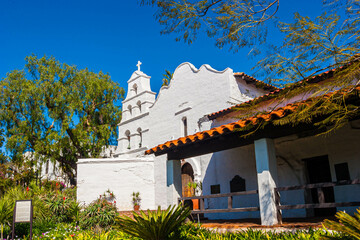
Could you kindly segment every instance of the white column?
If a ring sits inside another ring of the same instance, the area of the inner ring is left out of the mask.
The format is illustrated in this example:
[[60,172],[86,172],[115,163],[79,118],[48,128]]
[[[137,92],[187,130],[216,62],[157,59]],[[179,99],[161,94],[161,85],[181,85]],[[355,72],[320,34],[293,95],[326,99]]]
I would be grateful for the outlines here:
[[173,205],[178,203],[178,198],[181,197],[182,193],[181,188],[182,188],[181,177],[181,164],[180,160],[168,160],[167,163],[167,204],[169,205]]
[[277,184],[277,167],[275,149],[274,142],[272,139],[265,138],[254,141],[255,148],[255,152],[256,162],[259,199],[261,220],[261,224],[269,226],[274,225],[278,223],[277,216],[277,211],[275,203],[275,198],[274,189]]

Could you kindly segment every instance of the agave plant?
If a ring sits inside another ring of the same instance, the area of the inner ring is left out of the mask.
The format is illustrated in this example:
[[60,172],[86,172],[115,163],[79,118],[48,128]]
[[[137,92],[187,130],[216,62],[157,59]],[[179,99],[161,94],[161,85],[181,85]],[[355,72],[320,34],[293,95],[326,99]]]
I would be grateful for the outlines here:
[[80,212],[79,216],[80,222],[80,226],[84,229],[94,228],[109,229],[113,224],[117,216],[118,216],[117,209],[114,203],[108,202],[105,197],[101,197],[94,201],[84,208],[84,210]]
[[[342,211],[337,212],[335,216],[340,221],[338,222],[326,219],[322,225],[326,228],[324,229],[329,229],[334,231],[339,232],[347,236],[351,237],[351,239],[360,239],[360,208],[354,213],[354,217],[353,217],[346,213]],[[330,239],[338,239],[338,238],[331,236],[325,236],[325,238]]]
[[140,213],[133,212],[133,219],[129,217],[121,217],[117,219],[117,221],[122,231],[134,237],[146,240],[158,240],[174,238],[178,239],[175,235],[177,234],[180,227],[185,220],[189,215],[191,210],[188,208],[180,205],[176,206],[169,206],[166,211],[162,211],[159,206],[157,210],[153,212],[148,209],[146,213],[141,210]]

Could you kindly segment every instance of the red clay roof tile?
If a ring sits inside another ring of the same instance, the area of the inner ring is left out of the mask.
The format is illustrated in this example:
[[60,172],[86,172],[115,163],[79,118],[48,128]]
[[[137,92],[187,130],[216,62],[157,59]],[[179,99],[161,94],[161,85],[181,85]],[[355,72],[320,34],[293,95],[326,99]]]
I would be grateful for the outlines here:
[[267,91],[274,91],[278,90],[278,88],[274,86],[259,80],[242,72],[237,72],[239,73],[234,73],[235,78],[239,78],[243,80],[248,84],[252,84],[255,85],[256,88],[260,88]]
[[[244,104],[248,104],[251,102],[259,101],[260,102],[264,101],[270,98],[274,97],[279,93],[283,91],[291,89],[305,83],[317,83],[329,78],[333,76],[334,71],[344,68],[343,67],[342,65],[341,67],[335,68],[331,70],[321,73],[317,75],[300,81],[280,89],[279,89],[275,87],[272,91],[268,93],[253,99],[233,106],[213,113],[208,114],[208,118],[211,120],[230,112],[230,111],[234,110]],[[246,76],[247,79],[251,79],[260,83],[266,85],[266,83],[265,83],[243,73],[234,73],[234,76]]]
[[[166,142],[150,149],[144,152],[146,154],[150,154],[158,152],[163,150],[172,148],[187,144],[201,141],[205,139],[214,137],[220,135],[222,135],[236,131],[241,128],[245,127],[251,124],[255,125],[262,121],[268,122],[272,120],[282,118],[296,111],[300,107],[306,105],[310,105],[315,99],[322,98],[328,98],[334,94],[338,93],[343,94],[341,89],[324,95],[307,99],[300,102],[291,103],[283,107],[278,108],[270,112],[262,113],[252,117],[242,119],[236,122],[231,123],[216,127],[206,131],[198,132],[194,134],[174,140]],[[360,94],[360,85],[355,86],[355,90]]]

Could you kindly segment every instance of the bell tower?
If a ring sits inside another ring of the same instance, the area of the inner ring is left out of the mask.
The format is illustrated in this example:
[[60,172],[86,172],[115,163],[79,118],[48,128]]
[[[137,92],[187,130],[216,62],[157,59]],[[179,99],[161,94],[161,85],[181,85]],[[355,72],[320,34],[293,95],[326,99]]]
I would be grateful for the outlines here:
[[150,82],[150,76],[148,76],[140,70],[141,63],[139,60],[136,66],[137,66],[137,70],[133,73],[128,81],[128,88],[126,98],[122,102],[122,119],[118,126],[119,126],[118,147],[118,152],[121,153],[132,152],[145,147],[146,143],[145,141],[148,130],[147,122],[145,120],[149,113],[149,107],[152,106],[155,101],[156,93],[151,91]]

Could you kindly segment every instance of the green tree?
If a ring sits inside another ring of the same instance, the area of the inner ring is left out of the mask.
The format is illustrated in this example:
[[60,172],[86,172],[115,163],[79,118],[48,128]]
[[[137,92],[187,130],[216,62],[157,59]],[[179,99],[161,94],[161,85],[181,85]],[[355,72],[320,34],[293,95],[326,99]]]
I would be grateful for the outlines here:
[[279,0],[242,0],[238,1],[230,0],[201,0],[197,1],[187,0],[142,0],[140,4],[149,4],[159,8],[155,15],[160,24],[164,27],[161,33],[164,34],[175,33],[179,35],[175,41],[183,40],[188,43],[192,43],[196,38],[199,31],[204,30],[208,36],[216,39],[216,46],[221,47],[227,44],[231,44],[230,48],[236,51],[239,47],[250,46],[255,46],[260,43],[264,43],[267,35],[267,32],[264,23],[274,17],[279,7]]
[[68,177],[73,185],[75,184],[74,177],[76,173],[76,164],[78,158],[98,157],[103,148],[116,141],[116,126],[121,117],[120,107],[116,105],[117,101],[123,98],[124,91],[117,83],[113,82],[108,74],[91,72],[87,69],[79,69],[75,66],[63,64],[51,57],[45,57],[39,58],[33,55],[25,58],[26,64],[24,70],[15,70],[9,73],[0,83],[0,92],[1,96],[0,103],[0,121],[6,137],[6,148],[10,153],[11,161],[16,164],[21,164],[24,158],[24,152],[34,152],[35,159],[46,158],[59,163],[63,171]]
[[[308,79],[317,74],[333,68],[339,68],[335,72],[330,85],[322,86],[314,84],[307,86],[305,81],[294,91],[283,91],[276,95],[279,101],[285,97],[302,92],[311,92],[314,96],[328,92],[350,85],[358,85],[360,81],[354,83],[354,79],[360,79],[360,0],[323,0],[324,11],[314,19],[295,13],[293,22],[284,22],[277,15],[280,4],[280,0],[199,0],[195,1],[185,0],[142,0],[140,4],[147,4],[157,7],[155,17],[163,27],[162,34],[177,34],[176,41],[183,40],[188,43],[192,43],[200,32],[205,31],[210,38],[215,38],[216,46],[221,47],[228,46],[230,50],[236,51],[241,48],[249,48],[251,54],[263,58],[254,66],[255,76],[262,76],[266,82],[281,86],[304,79]],[[355,106],[347,109],[347,104],[341,96],[337,94],[325,101],[319,98],[301,111],[297,111],[290,116],[292,120],[304,121],[309,122],[309,113],[315,109],[321,114],[329,115],[324,121],[316,123],[319,128],[330,125],[335,126],[330,130],[335,130],[352,118],[359,115],[359,107]],[[256,102],[251,106],[247,105],[239,111],[239,117],[256,114]],[[282,42],[270,44],[273,40],[267,32],[277,30],[285,36]],[[353,88],[347,88],[341,93],[351,95],[357,89]]]
[[5,139],[4,134],[4,130],[0,128],[0,164],[3,164],[7,162],[7,160],[6,156],[3,152],[3,150]]
[[[324,12],[314,20],[294,12],[294,23],[282,22],[277,14],[280,4],[279,0],[200,0],[196,1],[184,0],[142,0],[140,4],[149,4],[157,7],[156,18],[163,27],[161,34],[177,34],[176,41],[183,40],[188,43],[192,43],[200,32],[205,31],[210,38],[215,38],[216,46],[221,48],[226,46],[235,51],[244,47],[250,48],[250,52],[255,53],[265,52],[264,56],[255,67],[257,75],[265,76],[266,81],[281,85],[308,77],[324,70],[342,65],[354,60],[354,54],[359,53],[360,31],[359,25],[360,17],[360,0],[323,0],[324,10],[329,12]],[[269,27],[274,32],[274,23],[279,32],[286,35],[282,43],[272,45],[268,44],[272,39],[268,33]],[[341,13],[347,19],[340,19]]]
[[165,74],[163,74],[163,77],[162,82],[163,80],[162,86],[167,86],[169,85],[171,80],[173,76],[173,72],[172,74],[169,70],[165,70]]

